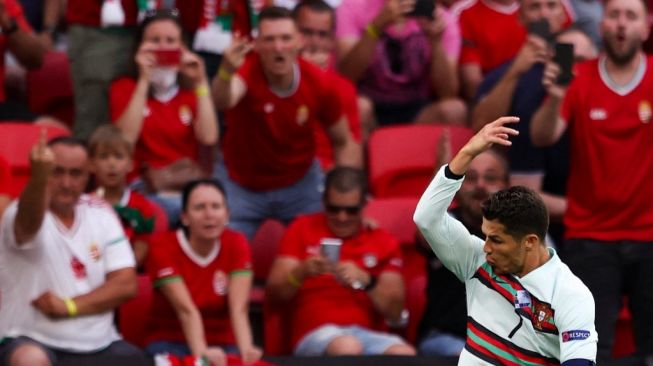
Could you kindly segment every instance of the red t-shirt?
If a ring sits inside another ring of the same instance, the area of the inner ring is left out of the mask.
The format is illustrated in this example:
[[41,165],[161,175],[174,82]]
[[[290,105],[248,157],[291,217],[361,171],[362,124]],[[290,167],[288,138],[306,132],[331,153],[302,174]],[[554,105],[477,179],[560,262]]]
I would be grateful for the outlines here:
[[[514,58],[526,40],[526,30],[519,17],[519,2],[508,6],[503,6],[494,2],[481,0],[472,0],[460,4],[457,10],[460,12],[459,21],[461,31],[462,43],[461,53],[459,61],[459,65],[470,64],[479,64],[484,74]],[[566,17],[563,27],[567,28],[575,17],[572,9],[566,0],[561,0]]]
[[[249,245],[243,235],[226,228],[220,238],[220,244],[217,250],[206,257],[201,257],[193,252],[182,230],[153,236],[148,258],[147,269],[152,279],[155,289],[170,279],[181,277],[189,291],[195,304],[201,313],[206,340],[209,345],[235,345],[229,312],[228,297],[230,277],[239,273],[251,271],[251,261]],[[154,291],[152,307],[148,319],[148,342],[163,341],[186,342],[181,326],[174,310],[165,296],[159,291]]]
[[[100,17],[103,0],[68,0],[66,13],[67,23],[70,25],[78,24],[88,26],[99,27],[101,22],[101,17]],[[135,25],[138,11],[137,6],[137,0],[122,0],[121,2],[123,10],[125,14],[125,25],[130,26]]]
[[[343,111],[348,120],[350,132],[356,141],[360,141],[361,137],[360,119],[357,101],[357,93],[356,88],[350,81],[334,71],[329,70],[325,72],[334,84],[336,90],[338,90],[338,94]],[[334,164],[332,144],[325,130],[320,126],[316,125],[315,132],[316,146],[317,156],[320,161],[321,165],[324,170],[330,169]]]
[[[328,323],[340,325],[357,325],[373,329],[378,313],[366,292],[343,286],[330,274],[319,276],[305,279],[294,299],[293,305],[291,338],[293,346],[305,335],[318,327]],[[380,229],[369,230],[364,228],[358,236],[343,241],[340,256],[340,261],[352,261],[376,277],[386,271],[401,271],[402,259],[397,240],[384,230]],[[279,255],[293,257],[301,260],[320,253],[320,239],[325,238],[333,238],[334,236],[327,227],[326,216],[322,213],[298,217],[289,227],[280,245]]]
[[237,73],[247,85],[247,92],[237,105],[225,112],[227,127],[224,135],[223,148],[225,162],[231,178],[239,184],[249,189],[257,191],[265,191],[289,186],[301,179],[306,173],[314,160],[316,151],[314,133],[314,125],[319,124],[326,128],[337,122],[342,115],[339,97],[332,83],[319,68],[301,59],[297,63],[300,77],[299,84],[291,95],[284,97],[279,96],[270,90],[257,54],[252,54]]
[[[164,103],[148,96],[146,107],[144,111],[144,119],[142,129],[134,150],[134,173],[138,173],[143,164],[156,168],[164,167],[182,158],[188,158],[199,161],[199,143],[196,139],[193,124],[197,114],[197,96],[191,91],[180,89],[177,95],[170,101]],[[110,97],[111,118],[115,123],[127,107],[129,102],[136,87],[136,81],[130,78],[121,78],[111,84]]]
[[608,85],[599,70],[600,59],[587,62],[578,66],[577,73],[568,90],[561,109],[561,116],[568,122],[570,130],[571,156],[567,195],[568,205],[564,220],[567,238],[587,238],[606,241],[623,240],[650,241],[653,236],[653,190],[650,185],[653,180],[653,124],[652,120],[653,100],[653,58],[648,57],[646,70],[641,79],[632,84],[633,90],[618,93],[615,88]]
[[[25,32],[32,33],[32,29],[25,18],[21,7],[17,0],[5,0],[4,2],[5,11],[8,16],[15,19],[19,28]],[[0,32],[0,49],[2,57],[0,57],[0,102],[4,102],[6,99],[6,95],[4,86],[5,76],[5,58],[4,56],[7,50],[7,37]]]

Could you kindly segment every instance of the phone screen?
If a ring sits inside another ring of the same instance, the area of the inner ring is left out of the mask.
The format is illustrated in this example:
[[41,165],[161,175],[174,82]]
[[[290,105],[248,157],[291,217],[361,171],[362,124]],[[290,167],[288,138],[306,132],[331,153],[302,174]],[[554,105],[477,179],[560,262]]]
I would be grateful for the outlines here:
[[162,66],[176,66],[180,64],[181,56],[181,49],[158,49],[153,51],[156,58],[157,65]]
[[560,74],[556,80],[556,84],[561,85],[568,85],[573,78],[572,70],[574,58],[574,45],[567,43],[555,43],[555,51],[554,62],[559,65],[560,69]]

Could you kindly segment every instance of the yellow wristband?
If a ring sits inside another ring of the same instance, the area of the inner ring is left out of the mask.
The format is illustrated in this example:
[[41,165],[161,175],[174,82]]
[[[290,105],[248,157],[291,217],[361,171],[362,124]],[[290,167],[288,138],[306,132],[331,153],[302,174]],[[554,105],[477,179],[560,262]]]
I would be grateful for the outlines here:
[[366,26],[365,31],[371,38],[375,39],[379,39],[380,35],[380,33],[376,26],[372,23],[371,23]]
[[232,73],[226,70],[222,67],[220,67],[218,71],[218,77],[223,80],[228,82],[229,81],[232,79],[233,75]]
[[78,311],[77,306],[73,299],[69,298],[65,298],[64,301],[65,304],[68,312],[68,316],[71,317],[72,317],[76,316]]
[[297,288],[301,287],[302,284],[301,283],[298,279],[293,276],[292,272],[289,272],[287,278],[289,283],[295,287]]
[[204,85],[200,85],[202,86],[198,86],[195,90],[195,93],[197,97],[201,97],[209,95],[209,90],[208,86]]

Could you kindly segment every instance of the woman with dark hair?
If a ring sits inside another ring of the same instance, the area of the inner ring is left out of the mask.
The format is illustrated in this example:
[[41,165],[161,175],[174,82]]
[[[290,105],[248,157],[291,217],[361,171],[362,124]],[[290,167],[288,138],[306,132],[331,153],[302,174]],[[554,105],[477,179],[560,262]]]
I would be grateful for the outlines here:
[[168,353],[179,357],[192,356],[205,358],[213,365],[226,365],[225,353],[240,353],[244,364],[249,364],[260,359],[262,351],[254,346],[248,316],[248,302],[252,279],[249,245],[243,235],[225,227],[229,217],[224,190],[220,182],[206,179],[189,182],[182,191],[182,229],[166,233],[152,239],[152,245],[147,267],[155,288],[152,308],[149,315],[147,353],[154,354]]
[[136,37],[135,67],[137,75],[116,80],[111,87],[110,102],[112,119],[129,141],[135,145],[134,157],[135,167],[130,177],[133,181],[140,174],[147,192],[166,209],[171,223],[176,222],[179,214],[179,203],[178,192],[185,183],[205,175],[199,165],[199,145],[214,145],[218,137],[217,120],[210,94],[209,84],[201,58],[187,49],[182,40],[182,30],[176,10],[152,10],[147,12]]

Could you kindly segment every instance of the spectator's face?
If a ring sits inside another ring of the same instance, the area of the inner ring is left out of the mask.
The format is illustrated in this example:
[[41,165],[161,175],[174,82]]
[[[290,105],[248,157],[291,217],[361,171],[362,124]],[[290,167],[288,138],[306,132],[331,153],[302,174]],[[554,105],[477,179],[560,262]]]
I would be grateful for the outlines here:
[[482,225],[482,230],[486,237],[485,243],[483,248],[486,255],[486,260],[496,274],[517,274],[523,272],[526,250],[524,243],[516,241],[512,236],[506,233],[504,225],[495,220],[486,220],[484,217]]
[[319,52],[330,53],[333,48],[333,20],[332,15],[329,11],[317,12],[306,7],[300,10],[297,19],[297,25],[303,37],[303,52]]
[[154,21],[148,25],[143,34],[143,38],[142,42],[151,44],[155,46],[155,48],[162,49],[179,49],[182,45],[182,37],[181,30],[175,22],[168,19],[162,20]]
[[327,225],[334,235],[339,238],[347,238],[357,235],[362,224],[362,211],[363,207],[361,194],[361,190],[354,190],[347,192],[339,192],[334,189],[329,189],[325,198],[324,206],[327,219]]
[[617,64],[622,65],[631,61],[637,54],[643,43],[647,38],[649,33],[649,28],[646,17],[646,10],[641,0],[609,0],[605,5],[604,16],[601,25],[601,29],[604,42],[605,52],[610,59]]
[[254,45],[261,58],[261,61],[266,72],[275,76],[285,76],[292,72],[292,68],[295,61],[301,45],[300,39],[295,22],[291,19],[267,19],[259,23],[259,34]]
[[481,222],[482,214],[481,207],[483,202],[493,194],[507,187],[507,173],[504,167],[495,155],[490,152],[484,152],[476,157],[471,163],[465,175],[465,178],[458,193],[458,198],[462,212]]
[[522,21],[524,25],[543,19],[548,21],[551,33],[556,33],[562,30],[562,27],[566,18],[564,10],[560,0],[523,0],[520,9]]
[[97,148],[91,160],[91,167],[98,185],[101,187],[112,188],[119,188],[124,186],[126,182],[126,176],[132,169],[132,161],[129,152],[126,147],[120,146],[112,147],[105,144]]
[[595,46],[589,37],[583,33],[579,31],[569,31],[558,36],[556,42],[574,44],[574,60],[577,62],[594,59],[598,56],[598,52]]
[[196,239],[202,241],[209,241],[218,239],[222,233],[228,221],[229,215],[224,195],[218,189],[211,185],[201,184],[196,187],[190,194],[188,198],[187,206],[181,215],[181,221],[189,230],[191,240]]
[[88,170],[88,155],[84,148],[78,146],[74,146],[60,143],[51,146],[54,156],[54,168],[48,183],[49,187],[50,201],[50,206],[53,211],[58,212],[65,212],[73,209],[87,185],[89,173]]

